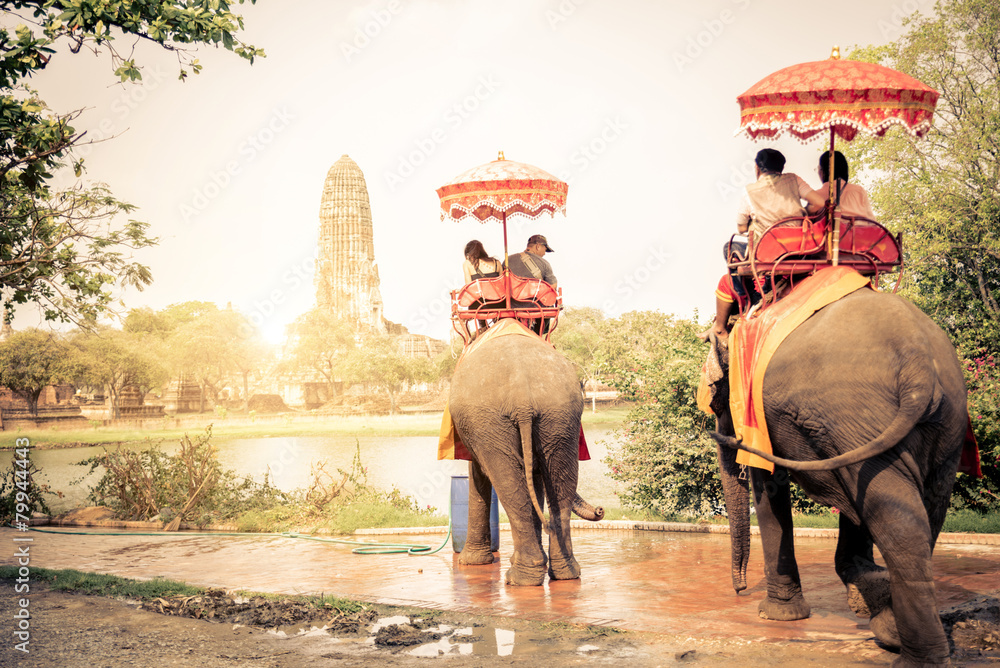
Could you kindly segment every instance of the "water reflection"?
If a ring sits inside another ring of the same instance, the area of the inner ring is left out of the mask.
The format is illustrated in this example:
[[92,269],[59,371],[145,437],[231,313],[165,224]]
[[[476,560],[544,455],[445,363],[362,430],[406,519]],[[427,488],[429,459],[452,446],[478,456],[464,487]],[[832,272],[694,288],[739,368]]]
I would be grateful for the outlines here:
[[[437,461],[437,437],[330,436],[326,437],[271,437],[214,441],[221,465],[241,476],[250,475],[260,482],[267,474],[272,484],[287,492],[309,485],[311,465],[324,459],[330,472],[340,469],[349,472],[357,449],[371,485],[388,490],[394,487],[414,498],[422,508],[431,506],[446,514],[449,503],[451,475],[468,475],[468,463],[463,461]],[[64,493],[65,497],[49,502],[52,510],[58,512],[86,504],[87,489],[98,481],[99,474],[84,475],[88,469],[73,464],[102,453],[103,447],[93,447],[32,451],[32,458],[43,471],[41,481]],[[615,492],[619,487],[608,475],[607,467],[602,461],[607,452],[608,429],[588,428],[587,437],[592,459],[580,464],[579,493],[594,505],[619,506]],[[158,447],[168,455],[180,449],[178,441],[164,441]],[[133,443],[122,446],[109,446],[140,450],[150,447],[150,443]],[[82,484],[72,485],[72,481],[82,478]]]

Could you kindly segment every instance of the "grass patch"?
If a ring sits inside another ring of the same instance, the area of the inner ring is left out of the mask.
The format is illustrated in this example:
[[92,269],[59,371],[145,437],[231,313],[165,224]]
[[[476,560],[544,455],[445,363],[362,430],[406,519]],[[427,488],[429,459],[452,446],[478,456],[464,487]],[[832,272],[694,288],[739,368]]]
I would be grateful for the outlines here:
[[348,535],[361,528],[385,528],[445,526],[449,523],[447,515],[415,510],[389,501],[377,499],[366,499],[332,507],[319,514],[313,508],[302,505],[285,505],[262,511],[249,511],[239,516],[234,522],[239,532],[267,532],[300,531],[308,534],[323,529],[336,534]]
[[147,421],[148,429],[126,429],[107,427],[71,430],[32,430],[0,432],[0,449],[14,449],[15,439],[27,437],[34,447],[70,447],[141,442],[148,440],[178,440],[186,434],[201,431],[210,424],[214,438],[224,440],[248,438],[330,436],[436,436],[440,433],[441,413],[386,416],[317,416],[306,413],[269,416],[252,423],[248,417],[221,419],[217,415],[205,413],[202,420],[185,418],[184,426],[175,427],[173,419],[156,422]]
[[[147,600],[176,595],[197,595],[204,590],[180,582],[159,578],[148,580],[135,580],[117,576],[83,572],[70,569],[31,568],[32,578],[48,583],[50,589],[58,591],[72,591],[86,594]],[[0,579],[11,580],[18,578],[18,568],[14,566],[0,566]]]
[[[34,448],[80,447],[165,440],[174,441],[181,439],[184,435],[201,431],[210,424],[215,440],[280,437],[378,436],[396,437],[417,436],[439,436],[442,413],[403,414],[391,416],[319,416],[307,413],[293,413],[252,418],[242,415],[221,418],[213,413],[205,413],[198,417],[184,419],[184,426],[175,426],[175,420],[147,421],[148,429],[128,429],[97,426],[87,429],[63,430],[31,430],[0,432],[0,450],[14,449],[16,438],[28,438]],[[583,426],[615,426],[621,424],[629,409],[621,406],[601,409],[592,414],[588,407],[583,414]]]
[[603,426],[617,426],[622,424],[631,409],[629,406],[616,406],[612,407],[598,408],[597,412],[591,412],[589,403],[586,403],[582,418],[583,427],[600,425]]
[[[167,579],[137,580],[117,576],[83,572],[71,569],[31,568],[33,580],[46,582],[51,590],[71,592],[115,598],[124,598],[140,600],[152,600],[174,596],[194,596],[206,594],[207,589]],[[357,601],[322,594],[307,596],[238,591],[234,594],[247,598],[259,597],[274,601],[292,601],[302,603],[318,609],[332,609],[348,614],[360,612],[370,606]],[[18,566],[0,566],[0,580],[15,580],[18,576]]]
[[955,511],[951,511],[946,515],[942,531],[947,532],[974,533],[1000,533],[1000,515],[996,514],[984,515],[969,509],[963,509]]

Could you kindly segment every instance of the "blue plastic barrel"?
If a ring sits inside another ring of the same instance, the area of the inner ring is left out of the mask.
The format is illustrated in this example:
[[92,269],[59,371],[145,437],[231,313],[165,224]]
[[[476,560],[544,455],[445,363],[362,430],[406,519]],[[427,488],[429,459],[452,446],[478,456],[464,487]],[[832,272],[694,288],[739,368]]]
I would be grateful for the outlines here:
[[[451,504],[452,540],[454,553],[459,553],[463,550],[467,538],[468,524],[469,479],[467,475],[453,475],[451,481],[450,500]],[[492,493],[490,516],[491,542],[491,551],[495,552],[499,550],[499,506],[495,488]]]

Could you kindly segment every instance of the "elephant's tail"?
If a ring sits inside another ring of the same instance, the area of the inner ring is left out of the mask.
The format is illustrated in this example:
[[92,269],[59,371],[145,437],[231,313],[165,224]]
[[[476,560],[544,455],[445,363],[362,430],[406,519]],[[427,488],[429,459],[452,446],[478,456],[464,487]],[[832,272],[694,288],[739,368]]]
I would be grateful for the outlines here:
[[546,520],[537,497],[533,481],[533,454],[532,431],[532,422],[530,417],[526,417],[519,420],[519,425],[524,463],[524,467],[528,492],[533,505],[542,525],[547,533],[551,534],[552,532]]
[[709,433],[719,444],[749,452],[777,465],[793,471],[824,471],[845,467],[871,458],[886,452],[895,446],[912,431],[933,400],[935,394],[922,387],[902,394],[904,399],[894,419],[882,433],[865,445],[828,459],[801,461],[785,459],[743,444],[741,440],[714,432]]

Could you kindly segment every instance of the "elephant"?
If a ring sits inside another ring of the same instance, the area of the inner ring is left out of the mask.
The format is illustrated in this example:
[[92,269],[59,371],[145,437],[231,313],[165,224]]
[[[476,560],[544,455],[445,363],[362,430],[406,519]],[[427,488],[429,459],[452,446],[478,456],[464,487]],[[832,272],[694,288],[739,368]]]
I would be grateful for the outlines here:
[[[574,556],[570,533],[570,512],[596,522],[605,513],[582,500],[577,493],[579,441],[583,399],[575,369],[569,360],[536,335],[503,335],[482,342],[459,362],[453,377],[448,404],[456,430],[471,456],[467,540],[458,560],[462,565],[489,564],[494,561],[490,543],[489,511],[493,487],[508,516],[515,548],[504,580],[510,585],[542,585],[547,569],[550,579],[574,579],[580,577],[580,567]],[[549,559],[542,548],[542,525],[549,535]],[[550,522],[544,522],[543,507],[548,498]]]
[[[718,384],[712,411],[717,415],[716,439],[726,504],[732,529],[733,581],[737,593],[745,588],[749,539],[748,490],[735,462],[736,447],[761,455],[776,465],[773,473],[757,468],[749,469],[764,554],[767,594],[759,609],[761,617],[775,621],[807,618],[811,611],[804,599],[794,553],[789,479],[794,480],[813,501],[839,509],[839,536],[834,559],[836,571],[847,588],[850,608],[860,616],[871,616],[870,629],[883,644],[902,649],[893,666],[948,665],[950,648],[936,607],[931,558],[947,510],[968,425],[967,396],[962,368],[948,336],[922,312],[901,297],[865,288],[849,294],[817,311],[788,335],[774,353],[763,380],[763,408],[774,455],[757,452],[736,439],[728,406],[727,377]],[[723,342],[713,340],[723,370],[728,374],[728,350]],[[872,544],[877,545],[888,570],[874,563]]]

